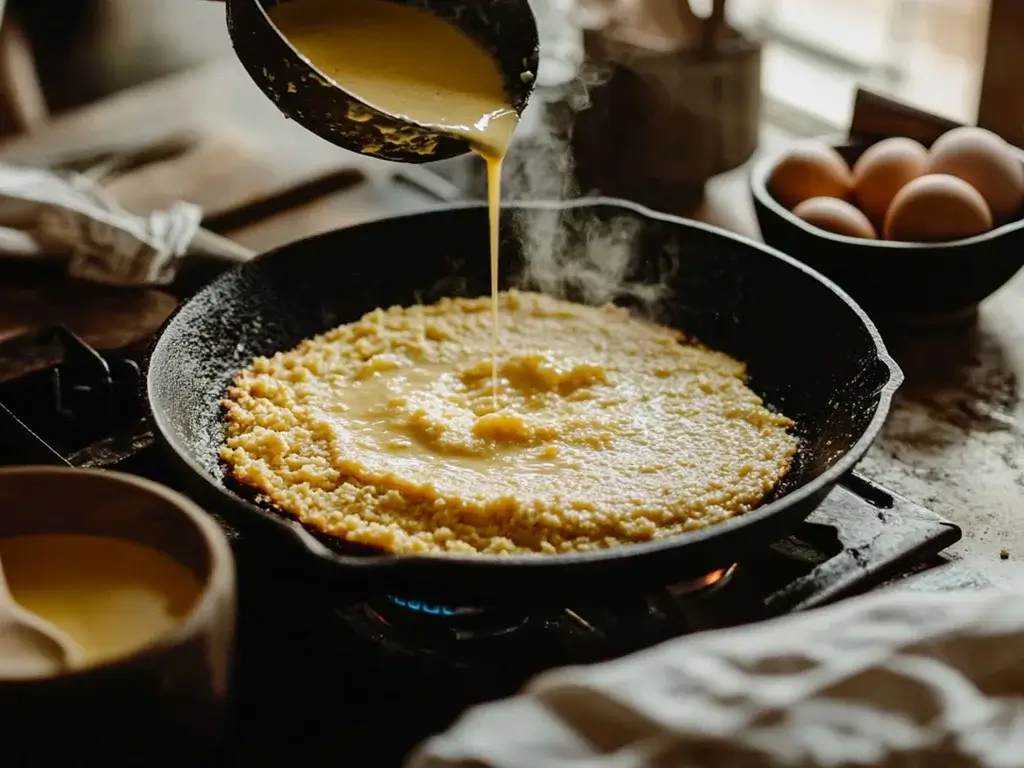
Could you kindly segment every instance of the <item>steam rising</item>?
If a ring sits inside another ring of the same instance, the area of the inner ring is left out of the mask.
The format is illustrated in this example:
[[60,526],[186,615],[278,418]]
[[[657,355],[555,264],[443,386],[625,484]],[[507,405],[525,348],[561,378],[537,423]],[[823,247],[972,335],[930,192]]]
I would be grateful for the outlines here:
[[[607,220],[581,216],[578,210],[536,210],[516,217],[514,228],[521,242],[524,265],[518,281],[519,285],[560,298],[591,304],[601,304],[613,301],[629,304],[646,316],[654,316],[658,305],[668,294],[667,282],[675,265],[674,253],[664,262],[669,266],[653,276],[647,273],[642,281],[635,276],[640,255],[637,247],[642,224],[635,216],[620,216]],[[506,160],[503,183],[509,198],[522,201],[567,200],[578,196],[572,146],[573,127],[578,115],[591,106],[591,90],[607,81],[611,73],[607,67],[587,61],[572,81],[564,86],[562,98],[554,105],[535,104],[539,125],[520,141],[516,142]]]

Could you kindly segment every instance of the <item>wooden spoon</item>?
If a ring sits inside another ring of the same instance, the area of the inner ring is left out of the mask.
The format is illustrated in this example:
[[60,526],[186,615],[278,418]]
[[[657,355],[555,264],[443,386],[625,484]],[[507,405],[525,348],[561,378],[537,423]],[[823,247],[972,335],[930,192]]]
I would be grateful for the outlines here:
[[81,652],[76,643],[56,627],[16,603],[9,589],[0,562],[0,679],[30,678],[56,674],[81,665]]

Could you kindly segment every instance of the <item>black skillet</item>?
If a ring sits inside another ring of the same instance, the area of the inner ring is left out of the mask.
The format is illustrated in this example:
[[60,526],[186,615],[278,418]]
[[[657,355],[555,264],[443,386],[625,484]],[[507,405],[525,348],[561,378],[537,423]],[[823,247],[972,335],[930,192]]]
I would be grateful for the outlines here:
[[[631,279],[649,283],[665,282],[668,292],[655,312],[658,319],[748,363],[751,385],[772,406],[795,419],[803,442],[790,473],[766,504],[741,517],[684,536],[578,555],[500,557],[496,556],[392,556],[325,541],[232,483],[216,455],[224,432],[219,401],[236,372],[258,356],[293,347],[300,340],[356,318],[379,306],[431,301],[445,295],[482,295],[488,292],[487,209],[475,202],[385,219],[310,238],[262,255],[216,280],[188,301],[163,326],[150,354],[145,388],[160,440],[176,458],[191,491],[239,530],[272,544],[268,552],[297,552],[336,577],[339,589],[371,593],[397,592],[422,598],[470,601],[473,604],[634,588],[699,576],[743,559],[745,553],[787,536],[855,465],[880,429],[902,376],[866,314],[839,287],[782,253],[702,224],[654,213],[633,204],[603,198],[562,203],[524,203],[505,206],[502,237],[502,284],[524,284],[520,232],[530,232],[540,247],[550,246],[553,232],[568,232],[569,248],[578,259],[620,246],[625,231],[636,253]],[[619,246],[608,236],[609,221],[619,234]],[[605,237],[594,236],[594,223],[604,226]]]

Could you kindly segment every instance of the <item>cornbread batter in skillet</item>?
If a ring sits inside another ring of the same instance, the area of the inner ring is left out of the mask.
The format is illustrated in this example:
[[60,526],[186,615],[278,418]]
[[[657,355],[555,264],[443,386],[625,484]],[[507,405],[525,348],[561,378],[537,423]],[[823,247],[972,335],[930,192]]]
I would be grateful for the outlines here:
[[669,536],[725,520],[754,508],[785,474],[798,445],[788,418],[769,411],[746,385],[744,365],[723,354],[683,342],[678,332],[633,318],[623,308],[582,306],[531,293],[510,292],[499,295],[505,330],[499,359],[497,408],[492,396],[490,298],[446,299],[432,305],[380,309],[270,358],[259,358],[238,376],[224,403],[228,437],[221,454],[239,480],[306,524],[332,536],[397,553],[477,552],[490,554],[582,551]]

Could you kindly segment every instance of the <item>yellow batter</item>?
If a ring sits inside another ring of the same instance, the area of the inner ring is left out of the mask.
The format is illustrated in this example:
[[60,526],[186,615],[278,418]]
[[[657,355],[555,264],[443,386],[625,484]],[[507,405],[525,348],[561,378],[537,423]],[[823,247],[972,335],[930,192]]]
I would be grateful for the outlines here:
[[462,137],[484,156],[503,156],[518,120],[505,94],[503,81],[494,57],[482,46],[449,23],[421,9],[384,0],[293,0],[270,7],[269,16],[283,36],[315,67],[349,93],[386,114],[438,129],[439,133]]
[[745,384],[745,366],[725,355],[683,341],[677,332],[632,318],[625,309],[586,307],[531,293],[510,292],[499,296],[506,329],[498,366],[497,403],[491,393],[489,298],[446,299],[434,305],[378,310],[271,358],[259,358],[239,376],[224,402],[229,435],[221,454],[237,478],[301,521],[330,535],[394,552],[553,553],[594,549],[672,535],[721,521],[755,507],[785,474],[798,445],[789,418],[770,412]]
[[157,551],[132,542],[86,535],[25,535],[0,539],[0,556],[12,596],[20,605],[61,629],[79,648],[86,664],[94,664],[132,653],[158,639],[186,617],[200,597],[202,586],[196,576],[183,565]]

